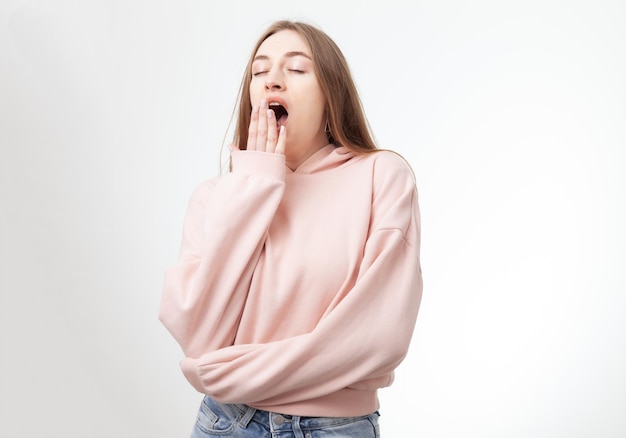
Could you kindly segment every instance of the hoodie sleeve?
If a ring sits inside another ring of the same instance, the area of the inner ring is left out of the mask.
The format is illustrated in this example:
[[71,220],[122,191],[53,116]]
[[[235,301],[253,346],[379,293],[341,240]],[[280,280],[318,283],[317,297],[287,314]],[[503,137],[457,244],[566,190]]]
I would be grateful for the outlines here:
[[196,357],[186,357],[181,364],[184,374],[196,389],[226,403],[246,403],[261,407],[290,403],[317,398],[345,388],[360,389],[372,389],[389,385],[393,377],[393,371],[405,357],[412,336],[421,299],[422,283],[419,254],[420,238],[420,220],[416,187],[413,175],[407,164],[395,155],[381,154],[374,167],[374,189],[370,232],[356,283],[335,308],[324,317],[313,331],[303,335],[265,344],[250,344],[233,346]]
[[232,345],[245,301],[255,264],[260,254],[267,231],[284,192],[285,163],[284,156],[256,151],[236,151],[231,154],[233,171],[199,186],[191,196],[185,218],[180,254],[177,263],[166,271],[159,313],[159,318],[180,345],[186,356],[198,355]]

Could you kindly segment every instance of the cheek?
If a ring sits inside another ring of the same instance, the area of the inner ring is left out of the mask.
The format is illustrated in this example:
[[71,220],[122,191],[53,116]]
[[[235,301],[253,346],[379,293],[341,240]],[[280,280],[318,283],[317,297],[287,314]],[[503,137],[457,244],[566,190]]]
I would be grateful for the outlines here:
[[325,99],[319,87],[315,85],[312,85],[303,90],[302,96],[305,97],[304,101],[307,102],[307,111],[310,115],[315,117],[318,116],[322,117],[325,112],[326,105],[325,104]]
[[263,85],[259,86],[259,81],[252,80],[249,86],[249,97],[252,105],[257,104],[260,102],[261,95],[262,97]]
[[324,96],[321,90],[317,87],[311,92],[311,96],[315,96],[314,103],[318,110],[321,114],[325,113],[326,103]]
[[312,103],[313,111],[319,116],[320,120],[325,118],[326,109],[326,105],[324,97],[320,93],[314,101],[313,105]]

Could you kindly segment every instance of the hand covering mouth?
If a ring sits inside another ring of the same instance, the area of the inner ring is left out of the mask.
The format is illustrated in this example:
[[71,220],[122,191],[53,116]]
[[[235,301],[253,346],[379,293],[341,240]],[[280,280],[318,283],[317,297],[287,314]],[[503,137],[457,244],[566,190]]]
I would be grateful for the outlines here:
[[277,123],[279,126],[284,125],[285,125],[288,118],[288,113],[285,107],[282,105],[276,102],[270,102],[268,106],[269,106],[269,109],[273,110],[276,118]]

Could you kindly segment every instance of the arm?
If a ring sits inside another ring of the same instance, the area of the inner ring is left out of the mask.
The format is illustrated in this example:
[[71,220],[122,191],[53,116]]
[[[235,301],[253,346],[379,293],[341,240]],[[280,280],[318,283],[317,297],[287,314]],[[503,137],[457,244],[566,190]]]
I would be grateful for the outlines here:
[[268,227],[282,198],[284,187],[285,164],[283,155],[254,151],[244,151],[234,150],[232,154],[233,172],[198,187],[191,197],[185,219],[180,255],[176,264],[166,271],[164,288],[160,308],[160,319],[181,346],[185,355],[197,355],[232,345],[254,267],[259,257]]
[[356,389],[387,386],[390,382],[391,373],[406,355],[420,304],[422,285],[419,257],[419,212],[415,185],[412,174],[402,160],[385,158],[386,166],[376,175],[371,230],[356,283],[346,296],[324,317],[313,331],[307,334],[267,344],[233,346],[197,357],[188,357],[182,361],[183,372],[197,390],[211,395],[220,401],[255,404],[259,406],[286,403],[316,398],[347,387]]

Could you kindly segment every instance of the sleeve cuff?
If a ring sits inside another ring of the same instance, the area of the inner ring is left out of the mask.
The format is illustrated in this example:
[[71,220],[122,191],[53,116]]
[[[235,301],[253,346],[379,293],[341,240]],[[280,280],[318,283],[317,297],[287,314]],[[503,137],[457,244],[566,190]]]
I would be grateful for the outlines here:
[[258,151],[233,150],[231,153],[232,165],[232,173],[255,175],[283,181],[285,178],[285,159],[284,155]]

